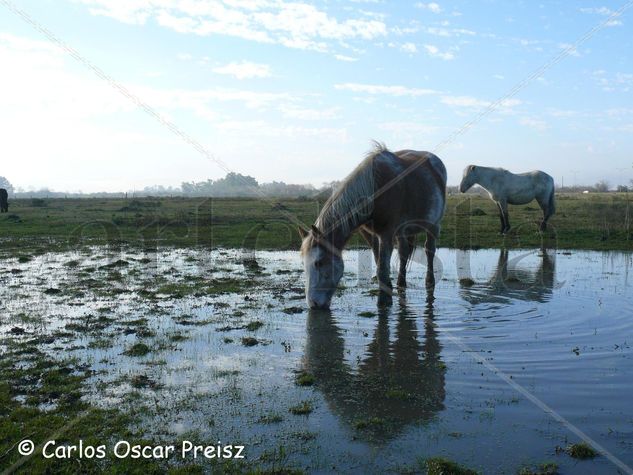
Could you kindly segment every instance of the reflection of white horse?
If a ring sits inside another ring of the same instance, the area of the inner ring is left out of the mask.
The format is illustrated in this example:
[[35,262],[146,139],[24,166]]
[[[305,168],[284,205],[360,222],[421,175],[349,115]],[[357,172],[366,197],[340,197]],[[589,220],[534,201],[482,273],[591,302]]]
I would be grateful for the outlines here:
[[501,224],[501,233],[505,234],[510,228],[507,204],[519,205],[526,204],[535,199],[543,211],[543,219],[540,226],[541,231],[546,230],[547,220],[555,213],[555,196],[554,181],[552,177],[543,171],[535,171],[519,174],[514,174],[504,169],[470,165],[464,171],[464,175],[459,190],[465,192],[474,185],[478,184],[486,190],[499,209]]

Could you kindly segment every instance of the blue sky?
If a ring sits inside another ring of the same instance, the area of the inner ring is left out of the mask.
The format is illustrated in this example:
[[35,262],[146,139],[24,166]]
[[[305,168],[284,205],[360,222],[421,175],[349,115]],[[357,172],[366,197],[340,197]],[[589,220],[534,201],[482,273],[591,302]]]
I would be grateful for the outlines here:
[[[604,27],[462,135],[437,152],[447,166],[451,185],[459,182],[463,168],[470,163],[504,167],[516,172],[539,169],[549,172],[559,184],[592,183],[605,178],[613,186],[633,179],[633,8],[618,16],[612,14],[627,3],[623,1],[522,1],[434,2],[362,0],[351,1],[213,0],[16,0],[10,2],[179,128],[211,151],[228,169],[264,180],[319,184],[344,177],[364,155],[374,138],[394,149],[432,150],[452,133],[594,27],[606,21]],[[226,169],[204,156],[62,50],[5,5],[0,1],[0,86],[1,174],[22,189],[45,188],[70,191],[131,190],[154,184],[171,185],[222,177]]]

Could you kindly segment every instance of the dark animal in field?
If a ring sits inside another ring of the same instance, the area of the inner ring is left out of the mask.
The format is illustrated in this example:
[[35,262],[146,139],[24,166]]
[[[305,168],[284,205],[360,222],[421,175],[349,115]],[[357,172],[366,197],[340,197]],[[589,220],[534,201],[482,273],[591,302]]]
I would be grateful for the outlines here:
[[554,181],[552,177],[546,173],[538,170],[520,174],[514,174],[502,168],[493,168],[474,165],[470,165],[464,171],[464,175],[459,188],[460,192],[465,192],[477,183],[486,190],[499,209],[501,225],[500,234],[506,234],[510,229],[510,225],[508,213],[508,204],[517,205],[526,204],[536,199],[543,212],[543,219],[540,225],[540,230],[545,232],[548,220],[555,212],[555,196]]
[[8,193],[6,189],[2,188],[0,188],[0,212],[5,213],[3,212],[8,212]]
[[434,285],[433,261],[445,206],[446,170],[441,160],[432,153],[409,150],[404,150],[393,153],[379,144],[343,182],[325,204],[316,221],[309,231],[299,229],[303,240],[301,250],[306,276],[306,301],[311,308],[329,308],[333,294],[343,274],[342,250],[354,231],[358,229],[372,248],[377,267],[377,273],[380,286],[379,305],[390,304],[392,299],[390,272],[390,262],[396,240],[400,259],[400,265],[397,283],[401,288],[406,286],[406,274],[407,264],[414,250],[417,234],[424,232],[426,236],[427,273],[426,278],[427,287]]

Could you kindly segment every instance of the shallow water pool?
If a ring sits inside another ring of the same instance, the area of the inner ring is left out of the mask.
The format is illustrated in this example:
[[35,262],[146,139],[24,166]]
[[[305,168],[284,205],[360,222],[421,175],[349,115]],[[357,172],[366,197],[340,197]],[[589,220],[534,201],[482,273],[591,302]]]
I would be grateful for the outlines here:
[[[43,339],[42,348],[54,355],[60,348],[90,365],[95,372],[83,396],[97,405],[144,409],[141,424],[149,436],[168,442],[183,438],[245,445],[248,460],[270,467],[296,467],[312,473],[394,473],[419,470],[418,460],[439,455],[485,473],[516,473],[520,467],[555,461],[561,473],[628,473],[633,465],[633,405],[629,394],[633,383],[631,282],[629,276],[633,255],[615,252],[515,251],[486,250],[476,251],[438,250],[437,284],[432,296],[424,288],[424,256],[417,252],[409,273],[409,287],[389,309],[377,310],[371,253],[364,250],[346,252],[346,272],[330,312],[308,311],[303,297],[301,265],[297,253],[188,250],[166,250],[147,256],[131,249],[113,257],[104,252],[45,254],[23,264],[7,258],[2,278],[1,309],[8,316],[0,325],[0,332],[19,338],[50,333],[54,340]],[[603,453],[592,460],[575,460],[563,449],[584,439]],[[129,349],[141,341],[150,351],[136,356]]]

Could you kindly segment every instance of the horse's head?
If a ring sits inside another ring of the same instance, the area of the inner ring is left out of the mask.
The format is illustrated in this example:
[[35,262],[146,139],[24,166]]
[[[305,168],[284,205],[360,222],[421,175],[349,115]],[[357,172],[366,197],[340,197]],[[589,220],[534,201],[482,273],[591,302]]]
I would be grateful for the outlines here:
[[303,240],[301,248],[301,254],[303,259],[306,279],[306,301],[310,308],[329,309],[332,297],[343,274],[344,266],[340,251],[331,244],[317,227],[313,225],[309,232],[299,228],[299,232]]
[[469,165],[464,171],[462,180],[459,187],[459,191],[463,193],[470,189],[473,185],[477,183],[478,179],[478,174],[476,165]]

